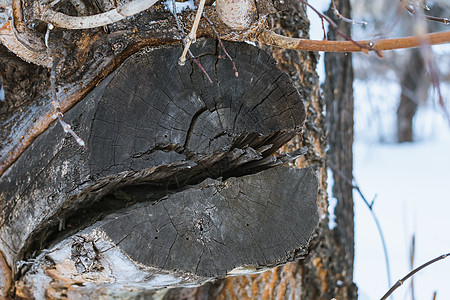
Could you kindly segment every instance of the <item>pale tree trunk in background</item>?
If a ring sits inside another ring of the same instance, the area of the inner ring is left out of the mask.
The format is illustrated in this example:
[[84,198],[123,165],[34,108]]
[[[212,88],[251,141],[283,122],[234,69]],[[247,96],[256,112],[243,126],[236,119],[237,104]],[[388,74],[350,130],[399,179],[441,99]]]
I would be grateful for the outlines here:
[[[294,83],[305,96],[307,116],[303,134],[303,141],[299,142],[295,139],[289,144],[288,148],[308,147],[308,155],[298,162],[298,166],[314,165],[321,170],[318,204],[322,219],[310,246],[309,253],[305,259],[287,264],[256,275],[233,277],[192,289],[173,289],[166,294],[164,299],[328,299],[357,299],[357,288],[353,281],[354,238],[353,231],[353,206],[352,189],[344,179],[335,174],[334,181],[333,196],[339,200],[335,210],[337,227],[330,231],[328,224],[329,220],[327,211],[328,203],[326,188],[326,159],[348,178],[352,178],[353,109],[353,75],[351,55],[343,54],[326,54],[327,81],[324,87],[325,102],[320,98],[318,78],[315,69],[318,57],[315,52],[297,52],[289,50],[272,49],[274,57],[282,69],[290,75]],[[287,1],[288,10],[274,16],[271,22],[277,32],[291,37],[307,37],[309,24],[304,8],[295,1]],[[342,14],[349,16],[350,8],[349,0],[335,1]],[[325,124],[327,124],[329,149],[326,154],[327,139],[325,132]],[[344,32],[349,30],[348,24],[339,24]],[[327,116],[322,115],[326,103]],[[335,39],[335,34],[331,33],[329,39]]]
[[[399,80],[401,88],[400,102],[397,111],[397,140],[399,143],[406,142],[410,142],[414,141],[414,136],[413,119],[419,107],[427,102],[428,95],[428,91],[431,85],[430,76],[428,72],[428,67],[424,59],[422,50],[419,48],[409,50],[406,58]],[[427,14],[438,17],[446,17],[450,11],[448,7],[438,3],[434,3]],[[428,32],[435,32],[447,30],[446,26],[438,22],[427,22]],[[411,26],[405,30],[410,35]],[[410,25],[408,18],[408,25],[404,25],[405,27]]]

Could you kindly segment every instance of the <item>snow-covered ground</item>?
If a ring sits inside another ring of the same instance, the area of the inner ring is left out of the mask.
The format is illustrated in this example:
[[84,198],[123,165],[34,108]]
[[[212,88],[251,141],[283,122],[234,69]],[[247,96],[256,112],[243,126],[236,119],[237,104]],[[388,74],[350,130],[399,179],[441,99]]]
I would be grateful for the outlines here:
[[[450,124],[443,116],[442,110],[436,103],[436,97],[431,96],[426,106],[420,108],[414,121],[415,143],[395,144],[395,115],[399,99],[400,87],[391,79],[366,82],[357,80],[354,84],[355,94],[355,122],[354,175],[362,191],[370,201],[375,198],[374,210],[378,217],[386,239],[391,269],[392,285],[410,271],[410,248],[412,235],[415,234],[415,267],[442,254],[450,252],[450,184]],[[355,206],[355,266],[354,279],[359,288],[359,296],[361,300],[380,299],[388,290],[386,267],[381,241],[374,222],[369,211],[358,194],[354,192]],[[415,299],[432,299],[433,293],[437,292],[437,299],[450,299],[450,257],[429,267],[414,276]],[[311,38],[322,39],[323,35],[320,21],[313,13],[309,12],[312,27]],[[392,299],[412,299],[409,288],[412,281],[408,280],[405,284],[395,291]],[[322,12],[328,8],[329,0],[319,0],[310,2]],[[450,86],[443,85],[442,93],[447,102],[447,109],[450,110]],[[440,53],[450,53],[449,45],[434,47],[434,51]],[[323,62],[317,68],[322,81],[324,80]]]
[[[416,142],[403,144],[392,143],[395,133],[395,107],[398,102],[399,90],[393,84],[378,82],[355,82],[355,121],[356,139],[354,147],[354,175],[365,196],[370,200],[376,196],[374,208],[385,234],[391,267],[391,274],[393,283],[409,272],[411,238],[415,233],[415,267],[442,254],[450,252],[450,235],[447,230],[450,226],[450,126],[443,116],[441,109],[430,100],[428,105],[420,109],[415,120]],[[386,270],[381,242],[374,223],[367,208],[355,192],[355,245],[356,249],[355,270],[355,280],[360,290],[360,299],[379,299],[388,289]],[[414,282],[416,299],[432,299],[433,292],[437,291],[438,299],[450,299],[450,259],[436,263],[414,276]],[[396,299],[405,299],[408,294],[409,281],[395,292]],[[367,90],[375,91],[371,103],[366,96]],[[446,99],[450,99],[449,87],[443,87]],[[377,117],[369,121],[370,116],[375,114]]]

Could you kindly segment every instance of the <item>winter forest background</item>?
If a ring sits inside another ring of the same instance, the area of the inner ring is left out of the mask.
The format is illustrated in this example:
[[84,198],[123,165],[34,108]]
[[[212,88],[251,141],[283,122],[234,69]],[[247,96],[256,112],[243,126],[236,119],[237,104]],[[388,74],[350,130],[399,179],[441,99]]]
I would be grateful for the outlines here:
[[[379,220],[385,236],[390,262],[392,284],[410,271],[411,247],[413,235],[415,239],[414,267],[449,251],[450,239],[447,230],[450,224],[449,212],[450,178],[450,130],[449,123],[437,101],[436,93],[430,85],[426,98],[422,98],[413,121],[413,142],[397,143],[396,115],[401,93],[400,80],[402,73],[409,61],[411,49],[385,52],[385,58],[381,60],[374,55],[359,53],[353,54],[355,77],[354,85],[355,109],[354,178],[369,202],[375,199],[373,208]],[[369,210],[355,190],[355,269],[354,278],[358,288],[359,299],[377,299],[387,291],[388,285],[385,260],[379,235]],[[411,15],[396,15],[396,4],[390,1],[352,1],[352,20],[364,20],[369,23],[363,28],[355,23],[352,29],[352,35],[355,40],[368,39],[382,33],[391,36],[404,36],[411,33]],[[435,291],[438,299],[450,299],[449,273],[450,261],[443,261],[427,268],[414,276],[414,299],[432,299]],[[440,45],[431,47],[441,76],[441,91],[449,110],[450,88],[450,45]],[[320,19],[309,9],[308,14],[311,21],[311,39],[321,39],[323,35]],[[410,281],[406,283],[392,295],[397,299],[412,299]],[[429,6],[438,5],[445,8],[439,12],[448,15],[450,2],[444,1],[428,2]],[[322,11],[328,10],[329,1],[314,1],[315,7]],[[325,78],[323,64],[319,63],[318,70],[320,78]],[[392,32],[385,32],[392,26]],[[436,25],[428,22],[429,27]],[[441,30],[449,27],[441,26]]]

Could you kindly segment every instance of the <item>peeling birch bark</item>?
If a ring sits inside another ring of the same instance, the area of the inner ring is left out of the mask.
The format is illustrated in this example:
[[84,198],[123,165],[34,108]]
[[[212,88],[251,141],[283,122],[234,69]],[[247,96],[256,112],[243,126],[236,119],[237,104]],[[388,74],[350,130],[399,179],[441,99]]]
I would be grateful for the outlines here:
[[111,24],[117,22],[141,12],[149,8],[157,2],[157,0],[134,0],[134,1],[104,13],[91,16],[83,16],[79,17],[71,16],[53,10],[37,1],[36,2],[36,10],[39,19],[45,22],[53,24],[54,26],[69,29],[86,29],[99,27]]
[[14,32],[13,24],[10,19],[0,30],[0,40],[2,44],[12,52],[25,61],[38,65],[46,67],[51,67],[51,60],[48,56],[47,53],[43,47],[42,41],[38,41],[34,43],[35,46],[38,45],[39,47],[31,47],[26,45],[23,41],[19,40],[21,35],[25,39],[27,38],[35,40],[38,38],[27,33],[22,33]]

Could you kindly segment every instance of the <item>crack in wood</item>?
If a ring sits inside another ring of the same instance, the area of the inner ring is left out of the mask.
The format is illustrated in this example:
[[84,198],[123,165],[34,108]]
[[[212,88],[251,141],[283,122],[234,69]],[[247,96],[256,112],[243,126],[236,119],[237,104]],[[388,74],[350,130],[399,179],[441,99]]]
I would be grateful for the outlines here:
[[[208,84],[195,66],[171,64],[179,55],[181,46],[169,46],[141,52],[131,57],[77,105],[64,115],[68,121],[77,120],[79,133],[87,137],[88,150],[82,150],[69,141],[39,173],[29,169],[28,160],[35,159],[39,150],[48,152],[56,147],[63,134],[54,128],[43,133],[0,180],[0,199],[13,199],[17,193],[10,183],[20,186],[32,178],[30,188],[21,194],[23,203],[28,203],[30,208],[19,211],[8,202],[0,201],[0,207],[10,212],[0,232],[0,246],[9,262],[36,257],[43,248],[66,244],[75,233],[95,237],[101,232],[101,243],[111,242],[115,246],[106,252],[123,251],[135,264],[178,271],[203,278],[222,277],[234,268],[249,265],[257,267],[277,265],[291,259],[298,249],[305,249],[316,220],[317,179],[312,171],[282,171],[278,166],[304,154],[304,150],[275,157],[273,153],[301,130],[305,115],[302,99],[286,77],[264,51],[246,44],[225,43],[240,71],[236,79],[230,62],[211,55],[217,48],[217,41],[199,40],[192,49],[205,51],[199,60],[208,72],[214,70],[213,85]],[[292,227],[283,221],[286,213],[292,221]],[[302,180],[304,187],[298,189],[294,179]],[[186,249],[187,260],[179,250]],[[66,226],[65,230],[59,226],[62,219]],[[15,236],[10,236],[12,227],[16,230]],[[301,172],[309,173],[307,177],[300,176]],[[275,233],[270,239],[266,233]],[[24,218],[16,218],[19,212]],[[298,228],[306,232],[297,233]]]

